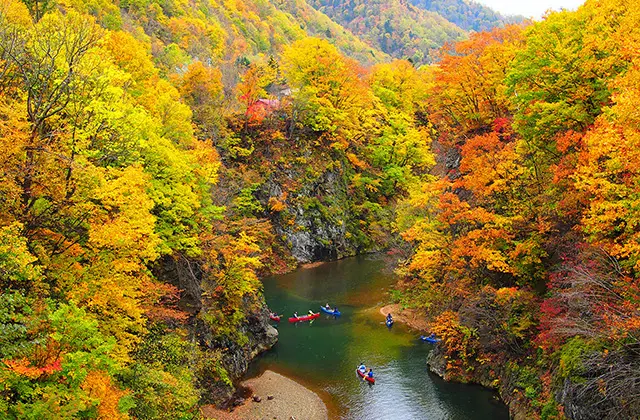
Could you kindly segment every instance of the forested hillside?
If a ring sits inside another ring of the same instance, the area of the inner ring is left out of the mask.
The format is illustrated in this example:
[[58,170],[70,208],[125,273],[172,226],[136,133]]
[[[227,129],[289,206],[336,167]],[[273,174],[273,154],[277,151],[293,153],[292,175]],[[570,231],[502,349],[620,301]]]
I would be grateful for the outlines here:
[[[631,0],[590,0],[576,12],[551,13],[541,22],[512,25],[470,35],[432,13],[399,2],[337,3],[147,0],[0,0],[0,418],[196,418],[201,404],[226,404],[253,356],[275,344],[278,332],[268,324],[260,276],[292,270],[297,264],[384,250],[402,258],[398,271],[403,278],[391,298],[422,312],[441,341],[430,355],[431,368],[448,379],[479,382],[497,389],[519,418],[573,419],[636,418],[640,412],[638,192],[640,69],[640,11]],[[434,54],[431,49],[458,39]],[[438,64],[419,66],[439,56]]]
[[157,65],[165,74],[173,72],[194,58],[207,63],[239,63],[250,61],[261,55],[277,54],[282,51],[282,47],[307,36],[319,36],[329,39],[343,52],[365,63],[374,63],[386,60],[386,56],[363,42],[336,23],[301,0],[290,0],[279,2],[264,1],[260,2],[244,1],[222,2],[215,0],[200,0],[185,2],[172,0],[162,1],[145,0],[141,1],[44,1],[27,2],[40,5],[40,13],[60,4],[65,4],[83,13],[92,14],[100,25],[111,30],[123,30],[131,33],[139,40],[150,45]]
[[434,54],[438,48],[446,43],[463,39],[466,35],[464,31],[438,14],[419,8],[400,0],[387,1],[379,0],[368,1],[360,0],[341,1],[325,0],[313,0],[309,2],[319,10],[327,15],[376,48],[396,58],[407,59],[417,64],[430,63],[434,61]]
[[638,373],[640,368],[638,262],[638,129],[640,12],[633,2],[625,0],[588,1],[576,12],[554,13],[527,28],[513,26],[477,34],[443,52],[443,60],[428,72],[427,114],[438,135],[434,144],[438,157],[432,182],[413,185],[408,199],[400,206],[398,224],[404,238],[413,244],[413,253],[400,270],[406,277],[396,296],[403,304],[422,308],[431,320],[431,328],[443,341],[430,359],[432,369],[449,378],[497,387],[516,415],[522,418],[637,418],[640,408]]
[[[429,127],[421,112],[425,97],[423,78],[408,62],[393,62],[366,69],[326,41],[294,33],[298,41],[273,45],[275,56],[257,54],[272,48],[242,45],[249,38],[218,30],[211,3],[149,2],[1,1],[0,6],[0,303],[0,418],[194,418],[202,403],[226,403],[253,356],[274,344],[278,333],[268,323],[258,275],[292,269],[297,262],[340,257],[382,248],[391,236],[391,203],[419,180],[434,161],[428,146]],[[229,20],[249,31],[240,17]],[[239,5],[246,18],[260,19]],[[278,31],[256,31],[261,37]]]
[[438,14],[464,30],[477,32],[490,30],[495,27],[500,27],[506,24],[523,22],[524,18],[516,16],[504,16],[488,7],[472,0],[412,0],[411,3],[415,6]]

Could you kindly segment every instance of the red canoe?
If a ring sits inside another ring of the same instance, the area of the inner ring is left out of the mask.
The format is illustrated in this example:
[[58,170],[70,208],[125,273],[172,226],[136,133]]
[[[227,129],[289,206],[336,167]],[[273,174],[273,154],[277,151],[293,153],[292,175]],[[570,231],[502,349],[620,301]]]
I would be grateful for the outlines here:
[[356,369],[357,374],[362,378],[363,378],[370,383],[375,384],[375,378],[371,378],[365,375],[367,374],[363,373],[358,369]]
[[320,315],[320,313],[315,313],[312,315],[308,315],[297,317],[291,317],[288,319],[290,323],[293,323],[302,321],[306,321],[318,318]]
[[279,322],[281,318],[279,315],[273,316],[275,315],[270,315],[270,319],[276,322]]

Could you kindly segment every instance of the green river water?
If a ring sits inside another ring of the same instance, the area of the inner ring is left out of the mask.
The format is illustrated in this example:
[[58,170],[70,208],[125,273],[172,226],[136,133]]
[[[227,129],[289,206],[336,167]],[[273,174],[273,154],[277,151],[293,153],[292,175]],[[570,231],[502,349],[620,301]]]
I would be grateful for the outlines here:
[[[264,290],[269,308],[285,316],[278,326],[279,340],[274,348],[257,358],[248,376],[254,376],[267,369],[286,375],[315,391],[328,406],[330,418],[343,419],[497,419],[508,419],[508,411],[492,391],[478,386],[448,383],[428,371],[425,361],[432,344],[420,342],[416,333],[397,323],[389,329],[384,325],[384,318],[376,307],[385,301],[388,290],[397,280],[380,257],[364,256],[323,264],[264,280]],[[296,310],[300,316],[312,308],[315,313],[327,302],[338,307],[343,315],[336,319],[325,314],[312,322],[289,324],[286,319]],[[369,385],[356,377],[355,369],[360,362],[372,367],[376,377],[376,385]]]

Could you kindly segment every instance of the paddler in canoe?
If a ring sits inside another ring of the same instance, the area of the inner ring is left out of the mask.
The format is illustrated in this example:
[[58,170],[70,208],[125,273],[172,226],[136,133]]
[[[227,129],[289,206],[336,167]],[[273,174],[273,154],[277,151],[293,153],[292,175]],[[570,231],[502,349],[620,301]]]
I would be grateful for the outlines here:
[[311,321],[319,317],[321,315],[318,313],[314,313],[311,309],[308,314],[302,316],[298,316],[297,310],[294,314],[292,318],[291,316],[288,321],[291,323],[294,323],[302,321]]
[[340,316],[341,314],[338,310],[338,308],[336,307],[331,308],[331,307],[328,303],[324,306],[320,306],[321,310],[322,311],[330,315],[332,315],[336,317]]
[[390,329],[394,322],[391,313],[390,313],[388,314],[387,315],[386,320],[385,322],[387,327]]
[[270,319],[276,322],[279,322],[281,318],[276,312],[270,311],[270,316],[269,314]]
[[362,361],[360,365],[358,368],[358,370],[364,374],[366,371],[366,367],[364,363]]
[[362,380],[371,383],[369,384],[374,384],[375,380],[372,368],[367,369],[364,364],[365,363],[361,363],[359,367],[356,370],[358,376],[362,378]]

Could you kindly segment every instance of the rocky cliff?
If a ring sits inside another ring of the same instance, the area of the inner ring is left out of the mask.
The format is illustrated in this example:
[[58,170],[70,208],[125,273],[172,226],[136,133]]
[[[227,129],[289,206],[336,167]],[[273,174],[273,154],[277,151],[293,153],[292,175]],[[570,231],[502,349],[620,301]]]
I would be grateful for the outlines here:
[[447,368],[447,361],[440,344],[439,344],[428,354],[426,362],[430,371],[448,381],[459,381],[479,384],[485,387],[495,389],[504,403],[508,406],[510,417],[515,420],[522,420],[529,419],[535,416],[527,402],[522,399],[520,391],[517,388],[517,380],[514,374],[507,369],[505,364],[498,373],[487,366],[478,365],[473,372],[468,372],[468,376],[462,378],[451,375]]
[[203,294],[202,279],[203,273],[197,260],[182,257],[178,258],[165,256],[156,268],[156,275],[161,279],[176,286],[182,292],[178,307],[189,314],[188,328],[191,339],[197,342],[204,358],[221,363],[210,363],[206,360],[197,362],[203,364],[202,368],[195,369],[197,373],[198,385],[202,390],[202,403],[224,404],[229,401],[235,390],[235,386],[246,372],[252,359],[262,352],[272,347],[277,341],[278,331],[268,323],[268,313],[263,298],[259,298],[258,305],[248,299],[243,306],[247,314],[238,332],[232,337],[246,337],[246,341],[222,336],[198,314],[207,309]]
[[[347,196],[348,188],[342,168],[332,168],[319,173],[314,179],[307,179],[299,188],[287,194],[286,211],[275,213],[270,216],[276,234],[282,239],[294,258],[301,263],[305,263],[322,260],[333,260],[355,255],[358,251],[360,246],[355,239],[356,237],[348,231],[357,218],[352,214]],[[281,174],[277,177],[273,176],[265,183],[258,196],[262,202],[267,203],[273,197],[281,197],[283,193],[282,184],[289,180],[302,179],[298,168]]]

